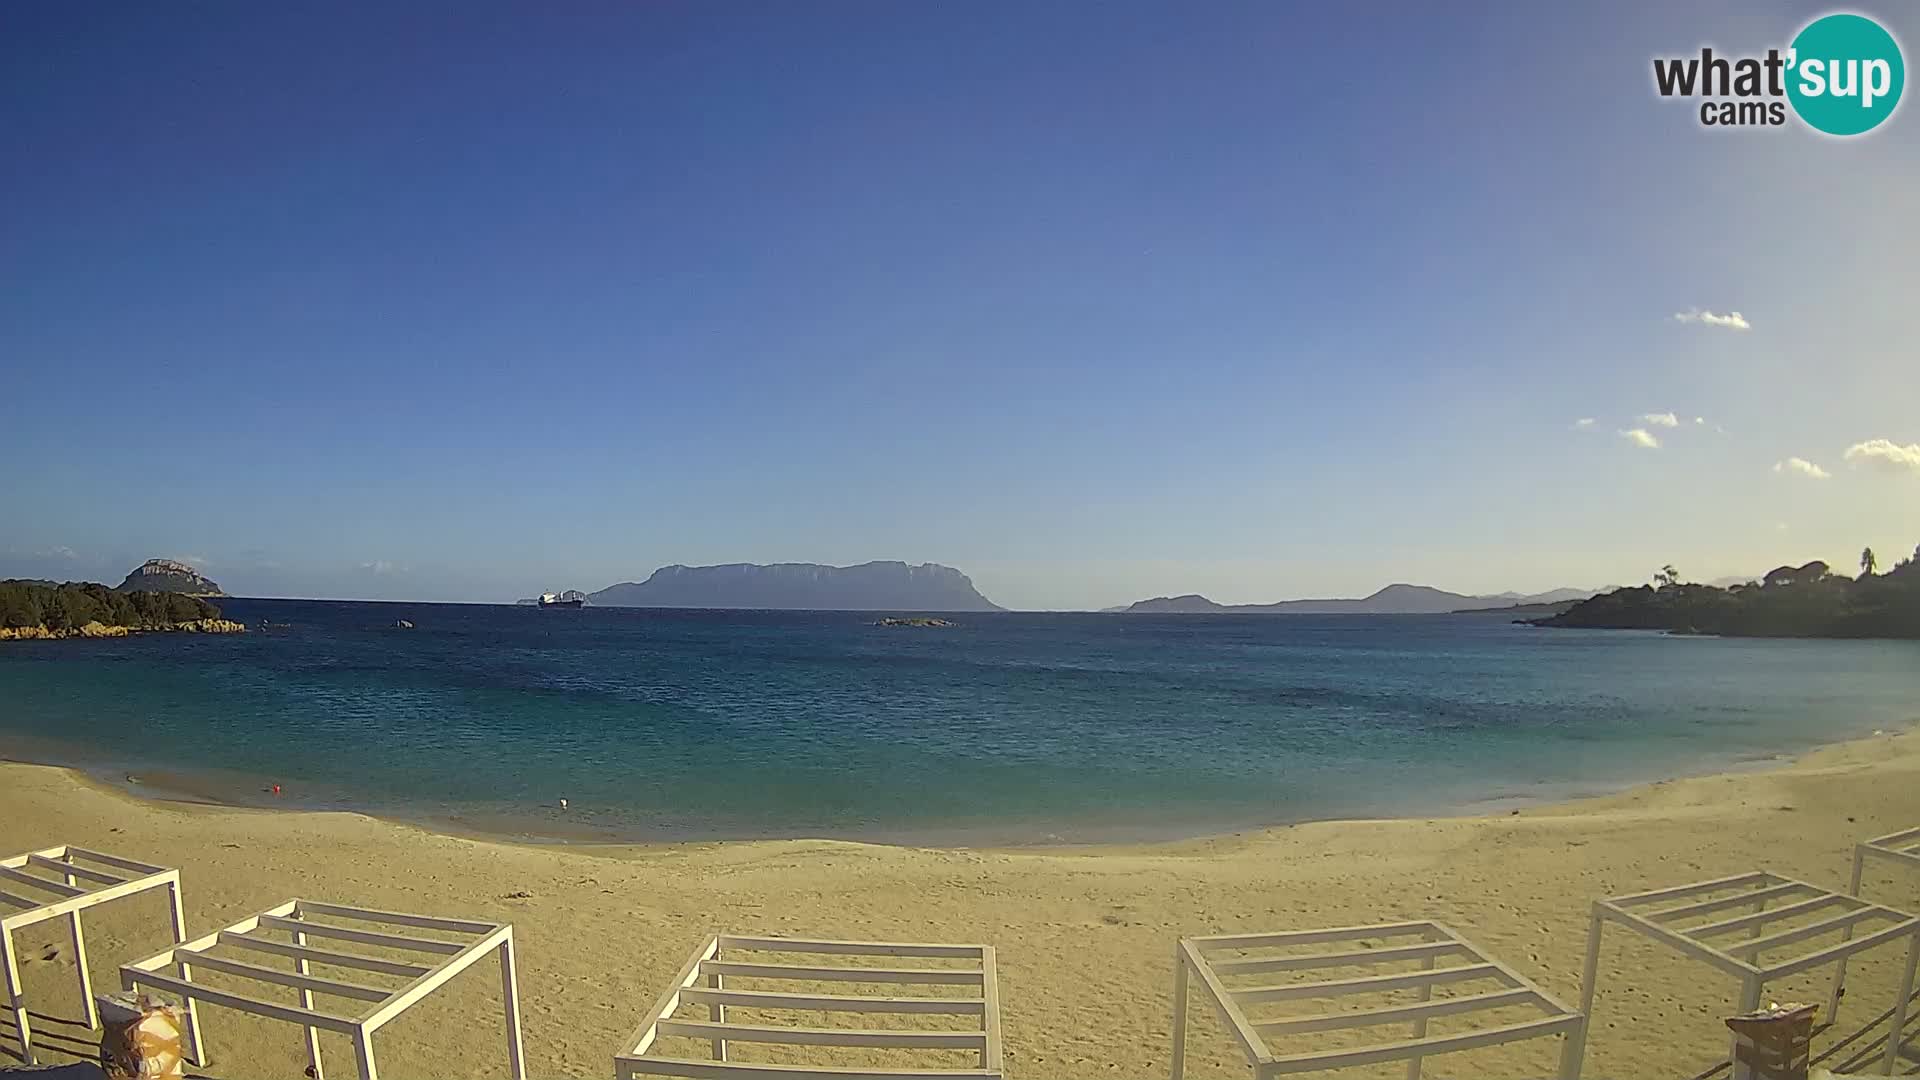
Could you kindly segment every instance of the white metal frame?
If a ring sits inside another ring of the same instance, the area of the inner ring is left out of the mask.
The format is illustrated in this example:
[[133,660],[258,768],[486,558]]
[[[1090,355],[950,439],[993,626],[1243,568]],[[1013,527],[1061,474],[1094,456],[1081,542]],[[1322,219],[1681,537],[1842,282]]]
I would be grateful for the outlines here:
[[[66,917],[80,985],[84,1016],[90,1030],[98,1026],[80,912],[92,907],[151,889],[166,887],[169,895],[173,941],[185,940],[179,871],[69,845],[45,849],[0,860],[0,951],[7,992],[26,1064],[36,1064],[26,997],[20,978],[14,931],[57,918]],[[194,1045],[198,1046],[198,1030],[189,1011],[189,1033]],[[56,895],[52,900],[22,892],[29,888]]]
[[[662,1076],[717,1080],[796,1080],[819,1077],[849,1080],[900,1080],[907,1077],[1001,1080],[1003,1072],[995,949],[981,945],[783,939],[722,934],[708,937],[625,1044],[630,1048],[614,1057],[615,1080]],[[729,1042],[850,1047],[977,1051],[978,1068],[922,1069],[778,1065],[728,1061]],[[979,1027],[962,1030],[867,1029],[750,1025],[726,1022],[729,1005],[744,1008],[899,1014],[941,1014],[979,1017]],[[977,989],[977,996],[926,997],[802,994],[726,988],[727,977],[790,981],[948,985]],[[760,963],[737,958],[758,953],[975,960],[977,967],[870,967]],[[665,1057],[651,1053],[659,1036],[687,1036],[710,1040],[711,1059]],[[671,1015],[684,1003],[709,1006],[709,1020],[674,1020]]]
[[[1876,838],[1857,844],[1854,851],[1849,891],[1849,896],[1860,897],[1864,865],[1868,856],[1880,858],[1915,869],[1920,869],[1920,828],[1912,828]],[[1828,1015],[1830,1020],[1836,1019],[1843,994],[1846,960],[1842,957],[1829,1002]],[[1842,932],[1846,938],[1851,938],[1851,927]]]
[[[511,925],[389,912],[296,899],[120,969],[123,986],[129,991],[144,987],[172,992],[191,1005],[197,1001],[303,1026],[313,1080],[324,1080],[317,1031],[335,1031],[353,1038],[360,1080],[378,1080],[371,1038],[375,1031],[457,975],[494,952],[500,961],[509,1065],[514,1080],[525,1080]],[[299,1007],[277,1003],[192,981],[192,967],[299,990]],[[407,981],[396,987],[316,976],[311,972],[315,965],[402,977]],[[293,959],[291,972],[210,952],[217,946]],[[430,962],[407,962],[348,952],[338,943],[353,943],[433,957]],[[367,1003],[355,1016],[314,1008],[315,993]],[[424,929],[455,935],[459,940],[423,937],[346,925],[353,923]],[[196,1063],[204,1067],[208,1059],[195,1029]],[[290,944],[265,936],[274,930],[290,934]],[[329,948],[309,947],[308,938],[323,938]],[[335,922],[315,922],[310,916],[329,918]]]
[[[1836,964],[1836,998],[1844,969],[1844,960],[1855,953],[1905,938],[1910,940],[1901,989],[1892,1010],[1893,1032],[1901,1031],[1914,990],[1916,963],[1920,961],[1920,918],[1845,894],[1758,870],[1747,874],[1594,901],[1583,980],[1582,1012],[1591,1018],[1603,925],[1610,920],[1663,943],[1742,980],[1741,1014],[1758,1009],[1765,982],[1805,972],[1831,963]],[[1846,934],[1839,943],[1782,961],[1761,964],[1761,953],[1838,931]],[[1683,926],[1673,925],[1739,908],[1751,908],[1750,914]],[[1816,921],[1768,934],[1765,925],[1818,914]],[[1892,922],[1855,939],[1851,933],[1860,923],[1886,919]],[[1896,1063],[1900,1039],[1889,1039],[1884,1063],[1890,1073]],[[1742,933],[1748,933],[1724,946],[1709,945],[1707,940]],[[1663,907],[1664,901],[1688,901]],[[1767,908],[1775,900],[1783,906]]]
[[[1252,1066],[1256,1080],[1302,1072],[1407,1060],[1409,1080],[1418,1080],[1423,1057],[1540,1037],[1564,1036],[1559,1078],[1577,1080],[1585,1035],[1585,1018],[1440,922],[1420,921],[1285,932],[1206,936],[1179,940],[1176,951],[1171,1078],[1181,1080],[1184,1065],[1189,976],[1197,977]],[[1366,1010],[1252,1020],[1242,1006],[1281,1000],[1314,1000],[1394,990],[1418,990],[1418,1002]],[[1413,1038],[1345,1049],[1278,1054],[1266,1043],[1267,1036],[1365,1028],[1411,1021]],[[1420,960],[1421,970],[1266,986],[1230,987],[1227,976],[1362,966]],[[1545,1014],[1539,1019],[1436,1036],[1427,1029],[1432,1018],[1517,1006],[1532,1007]],[[1334,951],[1225,960],[1212,954],[1323,943],[1345,944]],[[1502,984],[1501,990],[1435,1000],[1433,986],[1490,979]],[[1356,947],[1368,940],[1414,937],[1414,943],[1382,947]],[[1445,967],[1436,966],[1443,957],[1454,962]]]

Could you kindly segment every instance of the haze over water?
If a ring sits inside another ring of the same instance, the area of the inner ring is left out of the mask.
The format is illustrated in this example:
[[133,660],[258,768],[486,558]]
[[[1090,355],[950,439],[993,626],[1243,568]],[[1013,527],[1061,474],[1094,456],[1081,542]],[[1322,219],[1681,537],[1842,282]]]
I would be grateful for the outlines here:
[[1534,630],[1495,616],[1335,617],[966,614],[951,629],[877,627],[870,613],[671,611],[228,600],[220,604],[233,619],[290,624],[233,636],[154,635],[121,640],[18,643],[0,652],[0,751],[201,790],[233,801],[344,808],[515,834],[595,838],[825,836],[1018,842],[1188,835],[1302,819],[1437,813],[1604,790],[1906,725],[1920,716],[1920,643],[1694,639],[1635,633]]

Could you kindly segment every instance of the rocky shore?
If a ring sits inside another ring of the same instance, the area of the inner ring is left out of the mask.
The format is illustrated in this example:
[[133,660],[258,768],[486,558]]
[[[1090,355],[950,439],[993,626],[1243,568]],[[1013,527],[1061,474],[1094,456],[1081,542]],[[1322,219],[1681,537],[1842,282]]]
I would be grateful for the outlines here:
[[0,641],[19,640],[54,640],[72,638],[92,638],[123,637],[140,633],[171,632],[204,633],[242,633],[247,629],[242,623],[219,618],[208,618],[148,627],[131,627],[120,625],[108,625],[93,620],[75,628],[51,629],[45,626],[0,627]]

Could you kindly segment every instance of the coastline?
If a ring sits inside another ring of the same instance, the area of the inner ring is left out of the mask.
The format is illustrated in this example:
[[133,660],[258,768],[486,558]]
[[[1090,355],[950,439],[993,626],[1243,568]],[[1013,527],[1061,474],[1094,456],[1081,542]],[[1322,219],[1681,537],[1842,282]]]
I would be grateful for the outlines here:
[[54,641],[81,638],[114,638],[145,634],[189,633],[221,634],[246,632],[246,626],[238,622],[219,618],[207,618],[159,625],[141,626],[105,624],[93,620],[80,626],[55,630],[42,625],[19,627],[0,627],[0,641]]
[[[380,908],[513,921],[519,945],[528,1064],[532,1075],[594,1076],[701,936],[715,929],[800,936],[989,942],[999,947],[1009,1077],[1156,1076],[1167,1068],[1173,940],[1185,935],[1434,917],[1453,924],[1565,1001],[1576,1002],[1588,910],[1592,899],[1760,868],[1844,888],[1852,842],[1920,823],[1920,730],[1822,746],[1784,766],[1660,781],[1608,795],[1476,816],[1319,822],[1165,843],[1033,848],[931,848],[816,840],[557,845],[458,836],[342,811],[293,812],[145,799],[61,767],[0,763],[0,819],[15,848],[73,843],[181,867],[190,932],[203,932],[295,895]],[[1609,935],[1587,1076],[1689,1075],[1721,1053],[1738,986],[1650,943]],[[498,1075],[494,980],[470,978],[393,1027],[381,1071],[390,1076]],[[299,1031],[215,1012],[206,1024],[217,1076],[296,1074],[305,1064]],[[48,1013],[50,1061],[87,1049],[71,1018],[71,965],[55,928],[30,932],[23,976]],[[164,946],[162,908],[134,899],[88,919],[95,984],[113,985],[115,966]],[[1434,1075],[1547,1076],[1554,1048],[1522,1043],[1435,1063]],[[1869,1016],[1890,1000],[1901,950],[1881,949],[1849,969],[1850,1018]],[[1245,1066],[1207,1010],[1194,1009],[1188,1063],[1195,1077],[1240,1075]],[[1866,893],[1895,907],[1920,908],[1920,876],[1875,870]],[[1824,1001],[1824,976],[1785,979],[1770,996]],[[766,1060],[812,1061],[801,1048]],[[322,1036],[330,1056],[349,1052]],[[451,1033],[471,1021],[473,1038]]]
[[1221,839],[1315,824],[1468,818],[1583,802],[1677,780],[1764,771],[1826,748],[1888,734],[1920,731],[1920,715],[1891,729],[1859,732],[1796,747],[1707,756],[1615,782],[1587,781],[1540,782],[1536,791],[1516,790],[1509,786],[1395,811],[1261,820],[1240,819],[1149,828],[1136,822],[1077,823],[1041,833],[1040,827],[980,826],[873,828],[826,833],[714,831],[691,827],[635,833],[620,826],[596,824],[578,811],[563,814],[556,805],[538,804],[526,811],[396,812],[356,804],[351,794],[302,785],[300,794],[285,794],[274,777],[213,767],[134,769],[126,759],[101,754],[86,744],[0,733],[0,766],[19,764],[68,770],[83,782],[138,800],[295,814],[346,813],[444,835],[522,845],[641,847],[682,844],[723,844],[814,840],[909,848],[1036,850],[1118,848]]

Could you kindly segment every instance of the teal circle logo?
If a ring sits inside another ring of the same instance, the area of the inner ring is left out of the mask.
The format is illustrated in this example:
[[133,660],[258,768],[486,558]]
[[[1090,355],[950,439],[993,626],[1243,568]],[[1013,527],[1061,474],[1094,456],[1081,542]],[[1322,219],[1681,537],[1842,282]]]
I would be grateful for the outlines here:
[[1795,112],[1810,126],[1829,135],[1850,136],[1864,133],[1880,125],[1895,111],[1904,87],[1904,61],[1897,41],[1872,18],[1846,13],[1824,16],[1803,28],[1791,43],[1787,94]]

